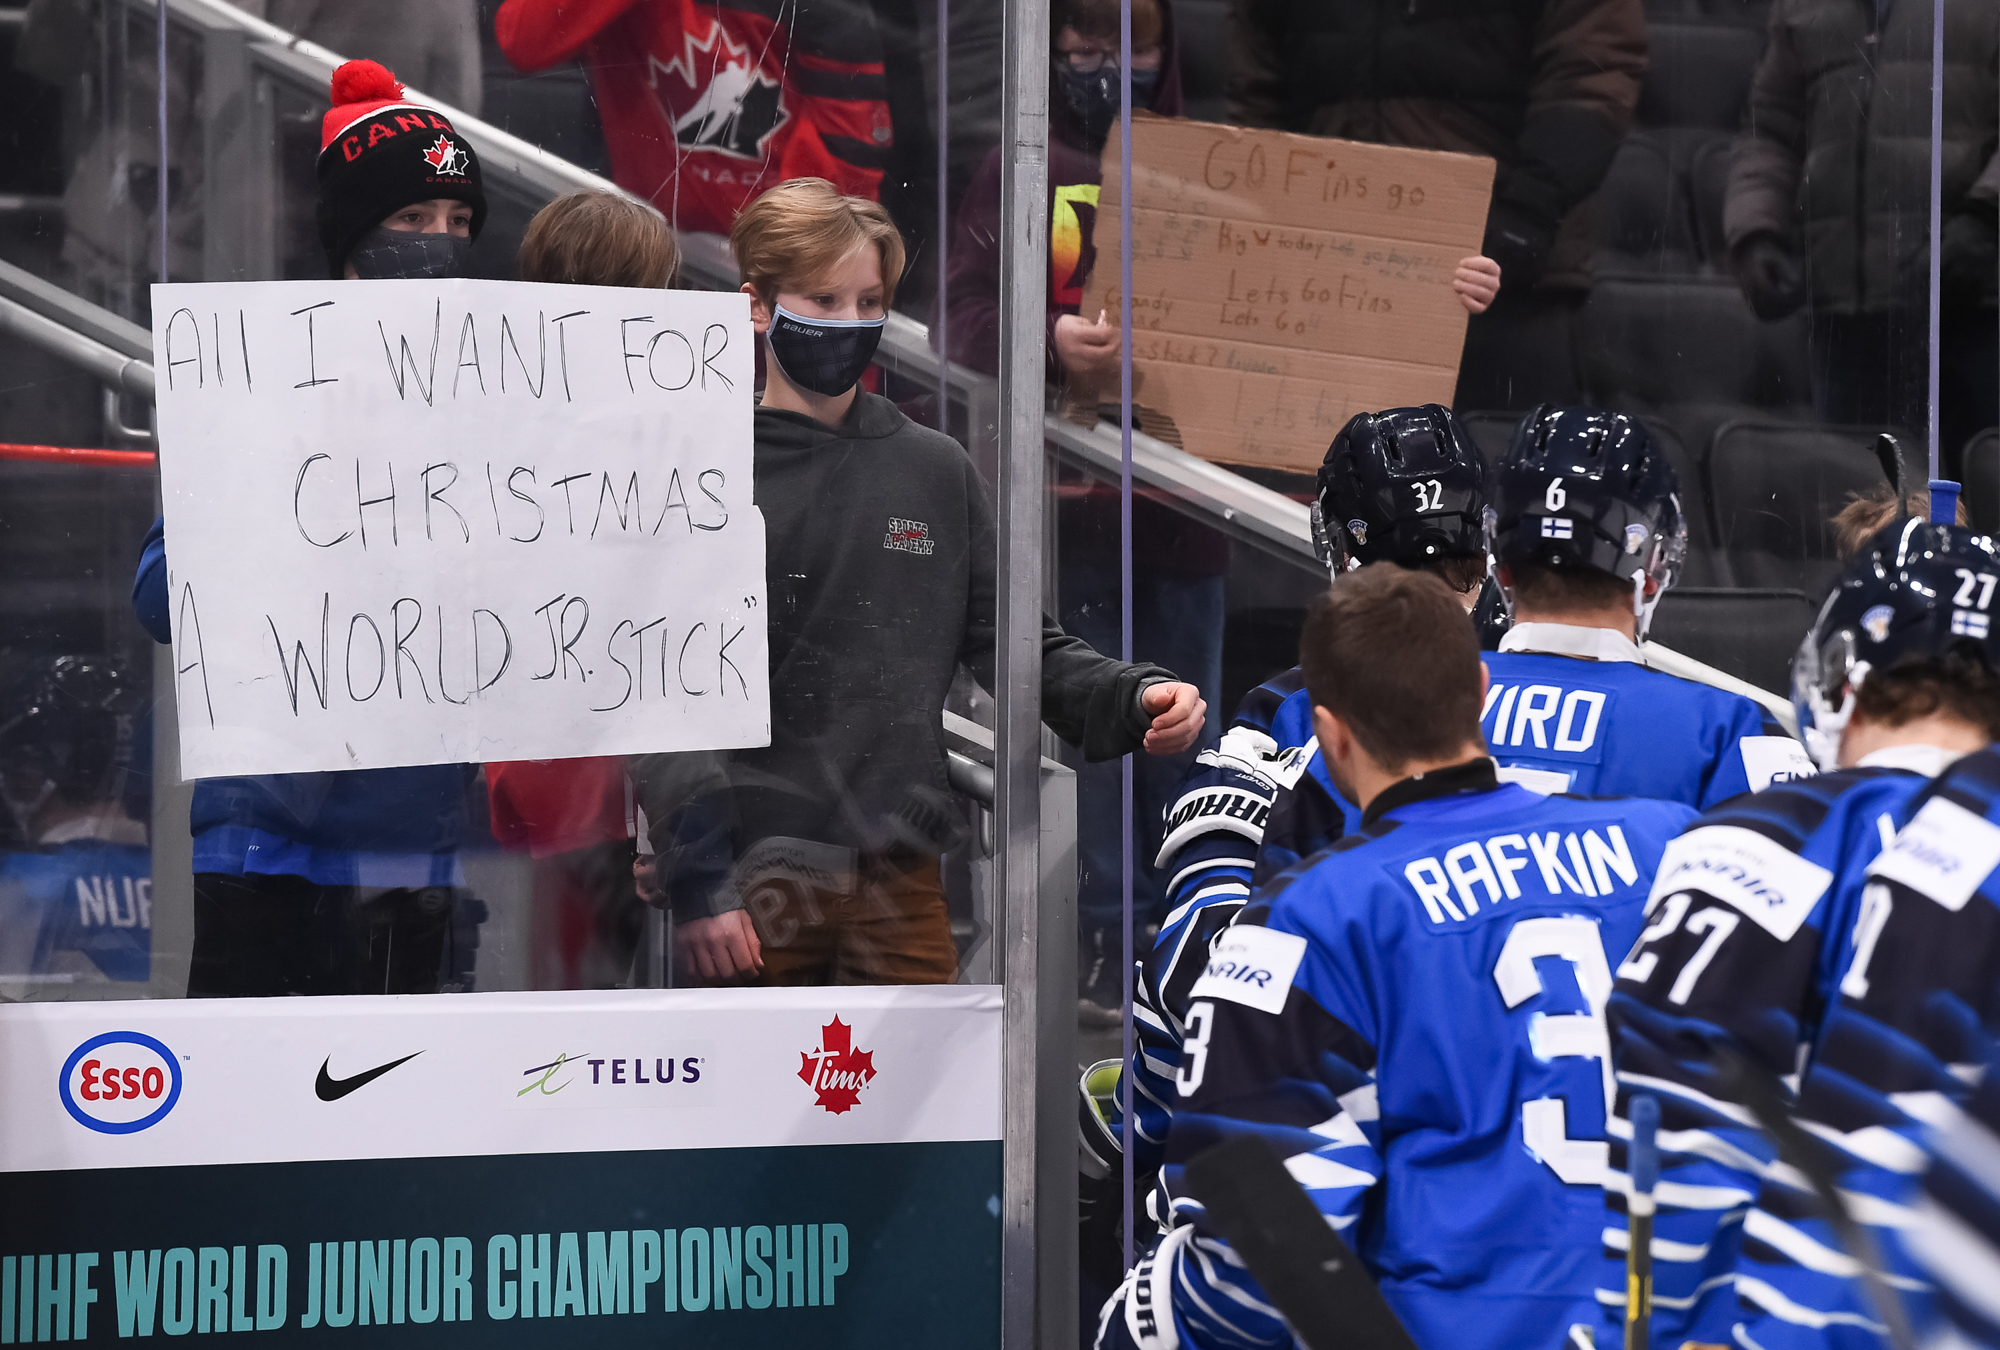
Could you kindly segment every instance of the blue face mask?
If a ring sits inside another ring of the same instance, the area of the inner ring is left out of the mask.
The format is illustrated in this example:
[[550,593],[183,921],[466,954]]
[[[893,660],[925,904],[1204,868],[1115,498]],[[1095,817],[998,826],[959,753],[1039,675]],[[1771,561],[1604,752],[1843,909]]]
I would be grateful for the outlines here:
[[466,275],[471,240],[446,233],[411,233],[377,225],[361,237],[348,258],[359,279],[428,279],[461,277]]
[[887,320],[830,320],[810,319],[795,315],[781,306],[775,306],[766,339],[773,359],[789,381],[798,387],[826,397],[837,396],[854,387],[876,351]]

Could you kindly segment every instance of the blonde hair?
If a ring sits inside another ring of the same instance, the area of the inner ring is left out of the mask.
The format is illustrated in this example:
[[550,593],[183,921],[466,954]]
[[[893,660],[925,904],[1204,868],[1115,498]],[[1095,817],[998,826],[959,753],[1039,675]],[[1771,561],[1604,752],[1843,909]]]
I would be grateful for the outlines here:
[[[1900,517],[1895,492],[1888,484],[1880,484],[1864,492],[1850,492],[1848,502],[1831,519],[1838,557],[1843,561],[1853,558],[1881,531]],[[1908,493],[1909,514],[1918,519],[1929,519],[1930,495],[1927,489],[1915,489]],[[1957,503],[1956,523],[1962,527],[1970,524],[1964,500]]]
[[664,217],[653,207],[623,195],[598,191],[579,191],[553,200],[539,211],[529,225],[519,250],[519,276],[523,281],[651,288],[663,288],[673,284],[679,263],[679,249]]
[[843,195],[825,178],[805,177],[780,183],[746,206],[736,218],[728,238],[742,277],[769,304],[781,291],[801,289],[826,274],[858,248],[872,243],[879,254],[885,310],[891,303],[905,263],[905,246],[890,216],[880,204],[860,197]]

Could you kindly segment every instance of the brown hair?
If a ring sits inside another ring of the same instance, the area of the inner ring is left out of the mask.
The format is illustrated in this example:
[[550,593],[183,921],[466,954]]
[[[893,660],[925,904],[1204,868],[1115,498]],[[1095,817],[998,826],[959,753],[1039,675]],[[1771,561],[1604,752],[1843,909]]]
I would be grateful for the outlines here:
[[[1066,27],[1073,28],[1080,36],[1116,40],[1120,31],[1120,6],[1117,0],[1056,0],[1050,15],[1051,41]],[[1162,39],[1163,20],[1157,0],[1132,0],[1132,41],[1135,52],[1158,47]]]
[[678,247],[663,215],[651,206],[624,195],[598,191],[582,191],[560,197],[543,207],[531,221],[519,249],[518,270],[522,281],[655,288],[665,288],[673,282],[679,263]]
[[2000,740],[2000,677],[1979,656],[1959,650],[1942,655],[1898,664],[1887,670],[1871,671],[1855,692],[1855,710],[1872,722],[1892,729],[1937,713],[1978,728],[1989,740]]
[[891,303],[905,263],[904,242],[885,208],[874,201],[842,194],[824,178],[806,177],[779,183],[742,209],[731,228],[729,240],[742,277],[769,304],[780,291],[800,289],[828,272],[858,248],[872,243],[880,257],[885,310]]
[[[1900,517],[1895,493],[1888,484],[1880,484],[1864,492],[1850,493],[1848,502],[1831,519],[1838,557],[1843,560],[1852,559],[1881,531]],[[1929,490],[1917,489],[1908,494],[1909,514],[1919,519],[1928,519],[1930,507]],[[1957,505],[1957,524],[1963,526],[1971,524],[1962,498]]]
[[1630,606],[1633,590],[1632,581],[1595,567],[1553,568],[1533,562],[1519,562],[1508,565],[1516,604],[1553,614],[1593,611],[1616,605]]
[[1386,769],[1393,771],[1413,761],[1443,759],[1481,741],[1480,655],[1475,633],[1458,596],[1434,574],[1377,562],[1344,577],[1311,605],[1301,637],[1300,662],[1312,701],[1346,722],[1363,748]]
[[1485,555],[1448,554],[1439,558],[1425,561],[1420,565],[1421,569],[1439,577],[1448,586],[1462,596],[1478,588],[1487,576],[1488,566]]

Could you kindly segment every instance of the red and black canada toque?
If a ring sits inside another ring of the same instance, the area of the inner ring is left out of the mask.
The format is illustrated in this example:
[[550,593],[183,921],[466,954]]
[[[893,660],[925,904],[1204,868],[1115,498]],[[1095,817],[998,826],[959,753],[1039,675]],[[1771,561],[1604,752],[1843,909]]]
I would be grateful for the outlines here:
[[361,236],[397,210],[414,202],[442,198],[459,200],[473,207],[472,234],[476,239],[484,223],[487,210],[478,160],[471,146],[439,111],[408,101],[402,84],[386,68],[371,60],[355,60],[336,68],[331,80],[332,107],[323,120],[322,147],[317,164],[319,233],[332,277],[342,277],[350,253]]

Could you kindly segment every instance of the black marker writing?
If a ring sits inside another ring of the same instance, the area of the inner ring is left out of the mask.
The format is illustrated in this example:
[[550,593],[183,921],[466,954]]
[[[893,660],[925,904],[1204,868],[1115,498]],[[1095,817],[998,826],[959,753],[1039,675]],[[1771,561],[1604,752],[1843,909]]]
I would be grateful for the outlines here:
[[321,378],[316,375],[316,347],[313,312],[318,309],[332,306],[336,302],[329,300],[305,307],[291,312],[293,316],[304,314],[308,320],[308,379],[294,384],[294,388],[306,388],[329,383],[338,382],[338,377]]

